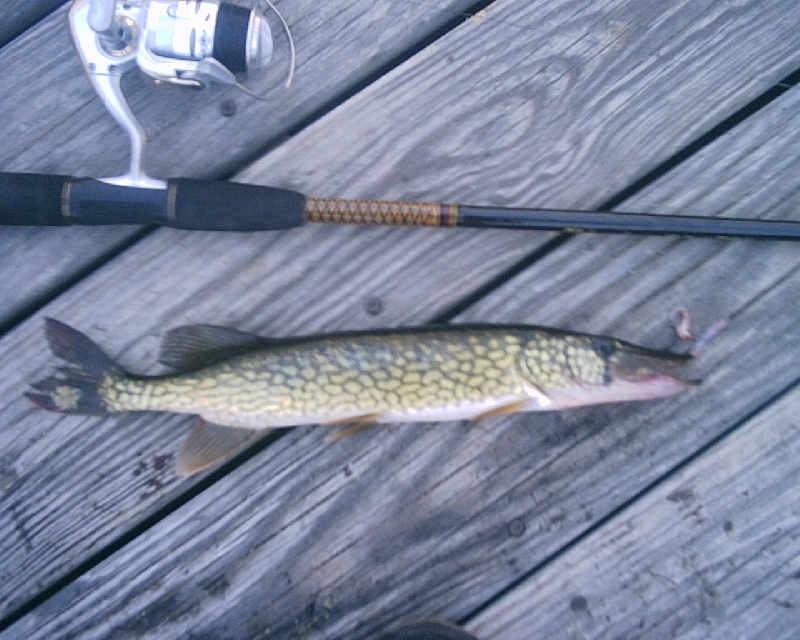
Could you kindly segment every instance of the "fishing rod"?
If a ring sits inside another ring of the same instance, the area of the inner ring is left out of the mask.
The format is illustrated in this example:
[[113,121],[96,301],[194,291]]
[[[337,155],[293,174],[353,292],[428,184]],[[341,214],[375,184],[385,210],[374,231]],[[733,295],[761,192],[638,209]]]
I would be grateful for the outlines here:
[[[315,198],[287,189],[219,181],[182,178],[164,181],[147,176],[142,167],[145,133],[129,107],[121,88],[121,75],[136,67],[158,83],[202,87],[212,82],[230,84],[258,99],[235,75],[266,67],[272,58],[273,40],[265,11],[213,0],[150,0],[134,3],[123,0],[75,0],[68,13],[71,34],[86,72],[104,105],[129,135],[131,147],[130,170],[120,177],[96,179],[44,174],[0,173],[0,224],[48,226],[137,224],[212,231],[255,231],[285,229],[311,223],[445,227],[497,228],[567,232],[594,232],[800,240],[800,222],[561,209],[469,206],[455,204]],[[294,46],[289,27],[269,0],[259,0],[278,17],[286,33],[290,49],[290,68],[285,86],[290,85],[294,69]]]
[[163,189],[118,185],[94,179],[80,179],[57,175],[0,173],[0,223],[7,225],[163,225],[180,229],[214,231],[256,231],[285,229],[312,223],[404,226],[494,228],[567,232],[590,232],[659,235],[672,234],[687,236],[800,240],[800,222],[750,219],[731,219],[695,216],[531,208],[480,207],[454,204],[311,198],[292,190],[222,181],[187,179],[171,179]]

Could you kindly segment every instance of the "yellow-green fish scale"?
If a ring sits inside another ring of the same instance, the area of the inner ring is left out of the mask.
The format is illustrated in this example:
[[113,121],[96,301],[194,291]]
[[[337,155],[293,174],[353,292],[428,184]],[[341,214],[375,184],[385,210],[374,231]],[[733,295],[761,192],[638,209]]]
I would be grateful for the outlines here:
[[553,391],[578,384],[602,384],[607,374],[608,361],[597,352],[590,336],[555,333],[543,330],[475,328],[470,330],[456,327],[451,329],[375,334],[360,334],[325,337],[278,343],[191,373],[158,378],[108,378],[102,391],[106,405],[111,411],[154,410],[201,414],[207,420],[233,426],[262,427],[363,418],[375,420],[472,418],[508,403],[531,400],[527,409],[548,408],[545,397]]
[[594,349],[592,338],[587,336],[566,335],[552,336],[544,334],[536,336],[526,343],[521,364],[527,375],[544,389],[565,387],[577,381],[587,385],[604,384],[608,375],[608,362]]

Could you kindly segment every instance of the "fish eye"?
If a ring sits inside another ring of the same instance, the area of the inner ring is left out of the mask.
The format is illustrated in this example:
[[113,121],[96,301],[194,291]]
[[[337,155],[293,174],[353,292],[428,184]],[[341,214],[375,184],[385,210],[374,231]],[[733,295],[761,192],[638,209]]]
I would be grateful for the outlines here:
[[600,356],[604,358],[607,358],[615,352],[616,346],[613,340],[606,338],[593,338],[591,345],[595,352]]

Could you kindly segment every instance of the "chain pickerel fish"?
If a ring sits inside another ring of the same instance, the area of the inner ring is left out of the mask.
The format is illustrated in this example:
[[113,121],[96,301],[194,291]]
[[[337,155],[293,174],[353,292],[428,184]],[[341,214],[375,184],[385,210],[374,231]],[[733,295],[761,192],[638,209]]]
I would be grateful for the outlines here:
[[44,329],[53,354],[67,363],[55,375],[32,385],[33,391],[24,394],[38,407],[67,414],[107,415],[131,411],[164,411],[199,415],[201,419],[189,436],[178,458],[178,471],[186,476],[232,456],[256,430],[313,423],[334,424],[363,424],[408,421],[472,420],[524,411],[556,410],[610,402],[654,399],[672,395],[698,383],[675,378],[668,372],[691,356],[647,349],[617,339],[530,326],[468,325],[336,334],[286,339],[270,339],[224,327],[197,324],[170,330],[163,342],[159,361],[179,372],[172,375],[145,377],[126,373],[84,334],[58,321],[47,318]]

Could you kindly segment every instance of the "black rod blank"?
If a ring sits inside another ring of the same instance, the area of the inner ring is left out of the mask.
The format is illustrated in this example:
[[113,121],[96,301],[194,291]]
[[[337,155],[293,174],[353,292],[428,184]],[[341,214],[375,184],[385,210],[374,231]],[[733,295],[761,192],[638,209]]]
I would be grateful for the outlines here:
[[535,209],[504,209],[461,206],[459,210],[458,226],[471,227],[549,230],[563,232],[585,232],[660,235],[678,235],[698,237],[719,237],[786,240],[800,240],[800,222],[657,214]]

